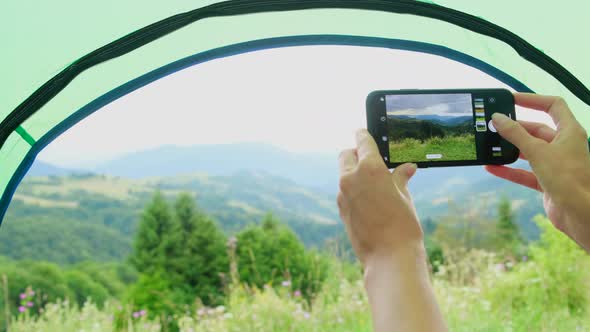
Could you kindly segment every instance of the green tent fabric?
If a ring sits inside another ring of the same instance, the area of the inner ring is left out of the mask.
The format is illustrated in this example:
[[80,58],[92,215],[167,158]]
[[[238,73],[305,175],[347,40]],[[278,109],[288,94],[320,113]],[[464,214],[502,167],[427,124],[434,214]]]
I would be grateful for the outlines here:
[[0,223],[17,186],[38,153],[53,139],[102,104],[107,103],[146,82],[163,77],[172,62],[177,70],[184,64],[177,62],[194,57],[185,65],[270,47],[283,47],[310,44],[337,43],[378,47],[396,47],[435,54],[463,62],[495,76],[516,90],[563,96],[585,128],[590,129],[590,65],[590,46],[580,34],[590,30],[590,22],[587,18],[590,2],[582,0],[564,2],[441,0],[437,2],[404,0],[304,0],[170,1],[149,3],[133,0],[122,1],[108,0],[89,2],[63,0],[56,2],[11,1],[3,5],[0,29],[3,40],[0,85]]

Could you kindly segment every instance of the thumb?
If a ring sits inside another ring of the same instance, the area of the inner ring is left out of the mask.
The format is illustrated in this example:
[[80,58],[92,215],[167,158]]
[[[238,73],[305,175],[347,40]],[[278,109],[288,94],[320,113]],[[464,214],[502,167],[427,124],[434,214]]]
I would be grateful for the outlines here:
[[396,184],[397,185],[402,188],[406,187],[409,181],[416,172],[417,168],[417,165],[413,163],[407,163],[399,166],[395,168],[394,172],[392,173],[393,179]]
[[517,147],[530,160],[533,155],[538,151],[538,145],[545,142],[532,136],[528,132],[521,124],[500,113],[493,113],[492,118],[494,126],[502,137]]

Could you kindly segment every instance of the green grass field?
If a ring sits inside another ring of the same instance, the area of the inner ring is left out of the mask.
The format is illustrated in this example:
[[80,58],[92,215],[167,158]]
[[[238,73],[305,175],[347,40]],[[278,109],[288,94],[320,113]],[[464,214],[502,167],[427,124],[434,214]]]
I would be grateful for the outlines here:
[[412,162],[435,161],[426,159],[426,154],[442,154],[442,158],[435,160],[438,161],[473,160],[477,160],[475,138],[473,134],[467,134],[460,136],[451,136],[443,138],[435,137],[431,138],[423,143],[416,139],[408,138],[394,142],[390,142],[389,148],[390,150],[390,162]]

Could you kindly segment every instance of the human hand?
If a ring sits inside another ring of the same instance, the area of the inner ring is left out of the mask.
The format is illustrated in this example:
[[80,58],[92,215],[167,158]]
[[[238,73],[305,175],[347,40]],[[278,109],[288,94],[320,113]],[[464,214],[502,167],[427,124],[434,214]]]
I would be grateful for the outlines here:
[[408,181],[416,172],[416,164],[405,164],[397,167],[393,173],[389,172],[379,153],[378,148],[374,140],[367,130],[361,129],[356,134],[357,148],[343,151],[339,156],[340,172],[340,190],[337,200],[341,218],[344,222],[355,253],[364,267],[372,258],[391,257],[394,253],[403,252],[412,252],[420,254],[423,247],[423,235],[407,185]]
[[359,130],[356,135],[357,148],[343,151],[339,158],[341,176],[340,181],[340,191],[337,199],[341,217],[344,222],[354,250],[363,266],[365,286],[371,307],[374,330],[380,332],[395,329],[401,331],[447,331],[446,327],[430,284],[423,241],[423,234],[407,186],[408,181],[416,172],[416,164],[403,164],[390,173],[380,156],[376,143],[366,130]]
[[485,166],[491,174],[544,193],[544,205],[547,215],[554,225],[589,252],[590,246],[590,156],[586,132],[574,116],[564,100],[557,97],[515,93],[515,104],[525,107],[547,112],[557,126],[555,130],[543,124],[523,121],[514,121],[499,113],[493,114],[493,122],[500,135],[520,149],[522,159],[528,160],[533,172],[502,166]]

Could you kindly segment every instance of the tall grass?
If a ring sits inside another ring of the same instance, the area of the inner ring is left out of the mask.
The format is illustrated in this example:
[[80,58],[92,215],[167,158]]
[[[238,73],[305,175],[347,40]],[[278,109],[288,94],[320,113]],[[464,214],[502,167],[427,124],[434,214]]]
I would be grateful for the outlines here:
[[433,161],[426,158],[426,154],[442,154],[442,159],[435,159],[439,161],[458,160],[473,160],[477,159],[475,137],[472,133],[458,136],[448,136],[443,138],[437,137],[433,137],[423,142],[417,139],[407,138],[397,141],[391,141],[389,145],[390,155],[391,162],[408,162]]
[[[528,256],[505,260],[493,253],[480,250],[465,250],[458,248],[447,252],[445,262],[432,277],[437,296],[451,331],[590,331],[589,302],[590,258],[564,235],[553,229],[544,218],[536,218],[543,231],[541,240],[530,247]],[[199,307],[193,312],[186,312],[170,318],[148,318],[149,314],[129,311],[113,300],[100,309],[89,300],[81,309],[64,301],[46,305],[36,317],[27,312],[15,315],[12,320],[11,331],[59,331],[68,332],[91,331],[155,331],[166,330],[163,320],[172,319],[182,331],[371,331],[370,313],[359,270],[335,259],[330,263],[330,273],[320,292],[311,303],[306,302],[288,283],[279,288],[254,289],[238,283],[232,286],[225,305],[214,308]],[[115,327],[123,321],[124,329]]]

